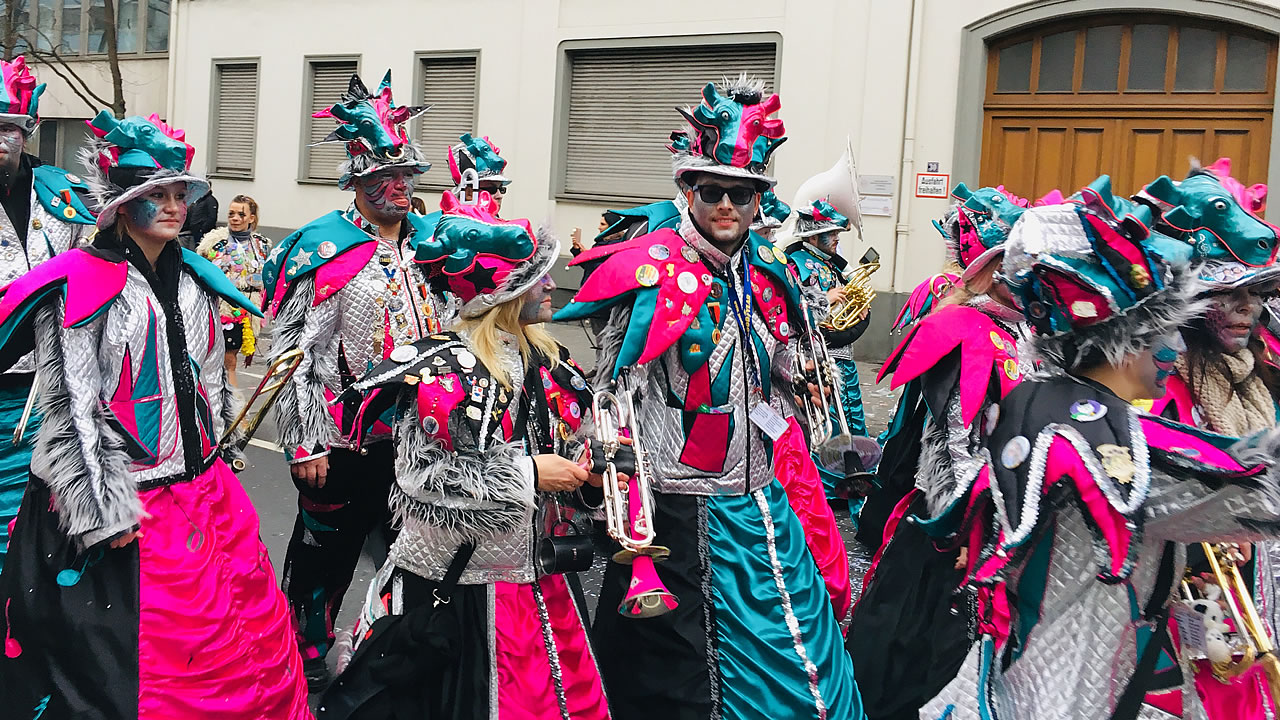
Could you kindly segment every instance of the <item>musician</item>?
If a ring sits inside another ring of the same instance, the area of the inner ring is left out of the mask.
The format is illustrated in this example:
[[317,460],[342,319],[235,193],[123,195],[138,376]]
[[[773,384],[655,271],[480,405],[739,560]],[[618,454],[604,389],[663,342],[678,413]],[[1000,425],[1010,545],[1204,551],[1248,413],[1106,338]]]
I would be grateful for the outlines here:
[[[1170,211],[1176,206],[1191,214],[1208,199],[1229,198],[1227,211],[1215,210],[1214,216],[1234,216],[1236,221],[1199,236],[1193,246],[1208,307],[1204,315],[1192,321],[1182,334],[1188,349],[1177,361],[1163,398],[1138,403],[1150,412],[1216,433],[1239,437],[1276,427],[1280,393],[1279,360],[1267,350],[1267,329],[1263,324],[1263,298],[1274,293],[1280,278],[1280,265],[1276,265],[1276,230],[1258,217],[1266,192],[1266,185],[1247,188],[1230,176],[1230,160],[1223,158],[1209,167],[1194,169],[1190,177],[1175,186],[1166,176],[1150,184],[1138,197]],[[1185,707],[1201,707],[1211,720],[1226,720],[1248,707],[1248,717],[1265,717],[1264,708],[1274,703],[1261,665],[1225,682],[1194,662],[1196,652],[1187,644],[1178,648],[1183,667],[1199,667],[1195,673],[1169,673],[1155,679],[1149,702],[1169,715],[1182,717]],[[1241,569],[1251,581],[1250,593],[1267,612],[1265,620],[1273,637],[1276,592],[1271,543],[1259,543],[1253,550],[1258,559]],[[1201,547],[1193,544],[1187,548],[1191,572],[1197,576],[1210,570]],[[1157,226],[1174,234],[1178,230],[1163,222]],[[1200,222],[1215,223],[1217,219],[1205,217]],[[1176,216],[1172,221],[1187,226]]]
[[[38,104],[46,85],[38,83],[21,55],[10,62],[0,59],[4,93],[0,93],[0,222],[0,285],[6,284],[52,256],[79,244],[91,231],[94,219],[83,199],[89,188],[80,178],[25,152],[27,142],[39,123]],[[29,440],[18,444],[0,443],[0,566],[2,570],[10,541],[9,524],[18,511],[26,484],[32,449]],[[32,387],[34,357],[23,358],[0,377],[0,435],[9,439],[19,422]],[[34,432],[39,420],[34,417],[28,427]]]
[[[354,634],[358,645],[354,659],[320,703],[322,718],[518,717],[585,720],[609,718],[608,706],[586,633],[587,619],[563,574],[550,574],[534,561],[537,540],[564,512],[559,502],[600,504],[599,480],[578,463],[593,398],[580,368],[542,326],[551,319],[552,267],[559,257],[559,243],[544,229],[535,234],[527,220],[501,221],[488,193],[481,193],[477,205],[464,205],[445,193],[445,212],[434,236],[418,243],[417,260],[446,280],[461,302],[460,321],[450,330],[399,348],[355,388],[372,392],[370,405],[400,405],[395,442],[398,472],[390,504],[402,528],[375,580]],[[456,589],[446,580],[451,568],[458,576]],[[440,650],[448,638],[451,630],[451,651]]]
[[952,287],[936,309],[917,321],[886,362],[876,382],[892,375],[892,385],[903,389],[878,470],[876,486],[859,516],[859,538],[872,538],[871,546],[879,549],[854,612],[845,644],[857,666],[868,717],[874,720],[905,720],[916,717],[921,706],[955,677],[970,645],[971,596],[957,591],[964,579],[963,548],[947,547],[941,551],[912,519],[946,503],[953,492],[969,483],[983,463],[981,452],[982,419],[1023,378],[1025,324],[1006,286],[997,277],[1009,230],[1024,211],[1025,202],[996,188],[969,189],[960,183],[953,194],[954,203],[942,223],[950,264],[961,269],[958,287]]
[[301,663],[291,638],[290,621],[250,499],[224,460],[219,444],[238,408],[224,365],[218,308],[221,301],[259,313],[215,265],[177,243],[188,206],[208,190],[207,182],[189,171],[194,149],[155,115],[118,120],[105,109],[89,124],[94,136],[82,153],[99,212],[93,246],[66,251],[4,288],[0,366],[8,367],[33,348],[41,379],[40,410],[44,417],[33,451],[32,479],[16,522],[14,550],[0,580],[6,654],[0,660],[0,692],[7,715],[14,717],[191,718],[195,717],[308,719]]
[[359,404],[355,401],[331,404],[348,386],[396,348],[440,329],[447,313],[446,301],[412,265],[413,244],[431,233],[423,217],[409,212],[414,178],[431,167],[405,132],[404,125],[426,108],[393,104],[389,71],[373,96],[355,74],[342,101],[316,115],[335,118],[339,124],[325,141],[345,142],[348,155],[338,184],[355,195],[349,208],[323,215],[280,242],[269,254],[263,269],[266,307],[274,314],[273,360],[294,347],[303,351],[303,360],[278,397],[276,409],[280,438],[299,496],[299,509],[285,562],[284,585],[297,624],[299,645],[312,689],[319,689],[329,681],[325,657],[334,640],[333,626],[366,537],[388,520],[387,497],[395,472],[388,422],[375,423],[359,448],[354,440]]
[[[628,593],[636,566],[609,562],[592,633],[616,718],[801,717],[862,718],[853,672],[818,564],[775,470],[775,451],[810,461],[788,398],[794,362],[792,340],[800,327],[799,288],[787,270],[785,254],[748,230],[763,193],[775,183],[766,173],[769,157],[783,138],[783,121],[770,117],[781,105],[777,95],[764,96],[762,83],[742,77],[723,87],[705,85],[700,106],[681,112],[691,125],[674,159],[674,176],[687,207],[677,230],[661,230],[581,253],[574,263],[605,259],[558,318],[577,319],[605,309],[611,314],[597,361],[597,382],[613,379],[639,391],[635,432],[643,441],[654,498],[655,544],[669,548],[669,558],[657,563],[658,587],[644,599]],[[848,566],[841,546],[825,557],[833,574]],[[642,618],[622,616],[637,601],[662,614]]]
[[[834,380],[835,390],[839,394],[845,417],[839,418],[835,414],[838,410],[834,402],[829,403],[832,427],[842,430],[841,420],[851,434],[866,436],[866,427],[857,367],[852,354],[852,344],[864,333],[870,322],[869,306],[847,328],[837,329],[824,325],[845,303],[844,292],[848,286],[846,275],[848,263],[839,253],[839,234],[852,228],[850,219],[835,209],[827,199],[816,199],[807,207],[798,209],[794,236],[799,239],[787,246],[785,252],[797,271],[802,286],[821,297],[820,304],[810,304],[823,309],[814,320],[819,324],[822,339],[835,362],[839,377]],[[813,447],[828,499],[835,500],[842,496],[836,487],[844,480],[846,473],[843,455],[837,452],[833,458],[819,447]]]
[[1035,334],[1033,351],[1045,371],[1017,385],[984,420],[984,460],[975,481],[952,492],[949,505],[932,512],[926,526],[933,534],[969,545],[967,575],[980,588],[1007,582],[1009,601],[978,608],[982,637],[972,646],[956,679],[920,711],[924,719],[970,717],[1093,720],[1136,717],[1159,654],[1169,598],[1184,555],[1177,543],[1207,540],[1251,541],[1273,532],[1280,514],[1275,452],[1280,436],[1274,432],[1242,443],[1137,411],[1131,400],[1162,395],[1183,345],[1178,330],[1204,309],[1195,299],[1202,287],[1189,269],[1190,245],[1154,232],[1150,209],[1112,196],[1105,176],[1081,192],[1080,202],[1032,208],[1022,214],[1010,234],[1001,270]]

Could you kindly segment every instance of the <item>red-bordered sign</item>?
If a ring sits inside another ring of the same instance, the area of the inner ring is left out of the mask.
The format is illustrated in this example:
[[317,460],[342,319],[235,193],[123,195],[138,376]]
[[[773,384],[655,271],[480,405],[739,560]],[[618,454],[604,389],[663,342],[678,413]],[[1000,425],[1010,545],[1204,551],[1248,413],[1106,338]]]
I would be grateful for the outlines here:
[[945,199],[949,198],[950,182],[950,175],[941,173],[917,173],[916,178],[915,198],[934,198]]

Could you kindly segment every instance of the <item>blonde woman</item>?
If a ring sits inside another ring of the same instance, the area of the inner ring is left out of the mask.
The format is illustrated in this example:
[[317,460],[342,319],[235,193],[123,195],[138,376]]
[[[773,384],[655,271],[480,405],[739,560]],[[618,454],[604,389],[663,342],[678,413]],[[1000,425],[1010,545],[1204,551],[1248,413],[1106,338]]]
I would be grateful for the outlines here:
[[389,505],[402,528],[372,586],[355,630],[356,654],[321,702],[319,718],[487,718],[512,714],[537,720],[600,719],[610,716],[595,660],[586,638],[586,620],[564,574],[533,560],[541,530],[564,524],[546,519],[565,517],[559,502],[586,503],[600,481],[574,460],[584,449],[576,438],[590,406],[590,391],[580,369],[541,326],[552,318],[550,268],[560,253],[554,238],[533,232],[527,221],[500,221],[487,192],[475,206],[457,204],[446,194],[442,219],[433,237],[418,245],[417,259],[441,284],[447,284],[463,303],[453,330],[398,347],[355,388],[367,393],[362,416],[374,419],[395,405],[396,478]]
[[[246,195],[236,195],[229,205],[227,226],[215,228],[203,237],[197,251],[218,266],[237,288],[260,304],[262,287],[262,269],[271,241],[256,232],[258,224],[258,202]],[[221,320],[225,345],[224,365],[231,383],[236,384],[235,372],[238,354],[244,354],[246,367],[250,366],[256,351],[255,320],[247,313],[224,302],[220,307]]]

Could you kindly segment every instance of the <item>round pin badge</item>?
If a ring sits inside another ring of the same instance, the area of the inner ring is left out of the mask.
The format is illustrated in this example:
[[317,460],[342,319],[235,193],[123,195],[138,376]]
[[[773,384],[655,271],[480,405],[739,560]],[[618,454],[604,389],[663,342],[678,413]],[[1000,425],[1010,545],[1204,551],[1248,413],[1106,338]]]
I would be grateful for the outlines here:
[[993,403],[988,408],[985,414],[985,429],[987,433],[990,433],[997,425],[1000,415],[1000,410],[999,405]]
[[576,375],[571,378],[571,384],[574,389],[578,391],[583,391],[587,389],[587,385],[584,379]]
[[784,337],[790,337],[791,334],[789,324],[785,321],[783,321],[778,324],[778,332]]
[[990,332],[990,338],[993,344],[997,349],[1004,350],[1004,343],[1002,339],[998,333],[994,330]]
[[477,362],[476,356],[469,351],[463,351],[457,354],[458,363],[465,369],[470,369],[474,368]]
[[1003,369],[1007,377],[1011,380],[1015,380],[1019,379],[1019,372],[1018,363],[1011,358],[1007,358],[1004,362]]
[[773,253],[770,248],[764,246],[758,247],[758,255],[762,262],[767,263],[772,263],[775,259]]
[[38,218],[32,219],[32,228],[38,230],[42,228],[42,221]]
[[65,177],[68,182],[74,184],[80,184],[84,181],[78,176],[71,173],[66,173]]
[[330,259],[337,253],[337,245],[331,241],[326,240],[326,241],[321,242],[317,248],[317,254],[324,259]]
[[762,292],[762,298],[764,302],[771,302],[773,298],[773,290],[769,287],[765,287]]
[[778,262],[785,264],[789,261],[786,255],[780,248],[774,247],[773,250],[774,255]]
[[648,248],[648,253],[651,258],[658,261],[664,261],[670,258],[670,249],[666,246],[659,243],[655,243]]
[[697,290],[698,284],[697,278],[690,272],[686,271],[680,273],[677,277],[677,285],[681,291],[687,294],[692,293]]
[[411,361],[415,358],[417,353],[413,346],[409,345],[401,345],[392,350],[389,357],[392,361],[399,363],[406,363]]
[[1018,435],[1007,442],[1001,452],[1001,462],[1004,467],[1008,469],[1015,469],[1023,464],[1029,456],[1031,448],[1030,441],[1024,436]]
[[651,287],[657,284],[659,277],[659,271],[657,267],[651,264],[645,264],[638,267],[635,274],[636,279],[639,284],[645,287]]
[[440,422],[433,416],[425,416],[422,421],[423,428],[429,435],[434,435],[440,430]]
[[68,205],[63,211],[63,215],[68,219],[72,219],[76,217],[76,212],[73,207]]
[[581,417],[581,409],[577,402],[571,402],[569,405],[569,409],[570,415],[576,419]]
[[698,261],[699,259],[698,253],[692,248],[688,246],[683,246],[680,251],[683,258],[688,262],[693,263]]
[[1082,399],[1072,404],[1069,410],[1070,417],[1077,422],[1092,422],[1101,419],[1107,414],[1108,408],[1095,400],[1089,399]]
[[722,296],[723,290],[722,286],[718,283],[713,283],[710,289],[710,294],[712,298],[719,298]]

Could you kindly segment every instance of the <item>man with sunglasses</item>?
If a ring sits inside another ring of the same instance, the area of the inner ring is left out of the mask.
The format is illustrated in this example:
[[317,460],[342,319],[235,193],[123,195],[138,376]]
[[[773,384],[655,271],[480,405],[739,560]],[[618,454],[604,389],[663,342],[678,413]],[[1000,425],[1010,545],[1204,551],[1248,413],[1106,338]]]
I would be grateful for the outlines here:
[[681,112],[690,125],[675,148],[674,176],[686,206],[677,226],[582,252],[574,263],[604,260],[557,319],[579,319],[606,310],[609,318],[597,359],[596,382],[631,398],[635,411],[631,427],[652,492],[656,575],[645,575],[650,563],[608,563],[592,636],[615,718],[743,718],[761,715],[859,720],[863,715],[851,665],[822,575],[831,567],[808,549],[805,532],[775,472],[775,453],[788,448],[808,459],[789,395],[794,333],[800,328],[799,285],[787,268],[787,257],[749,229],[763,192],[775,183],[765,172],[771,153],[784,138],[777,95],[764,97],[763,84],[743,77],[723,88],[706,85],[701,106]]

